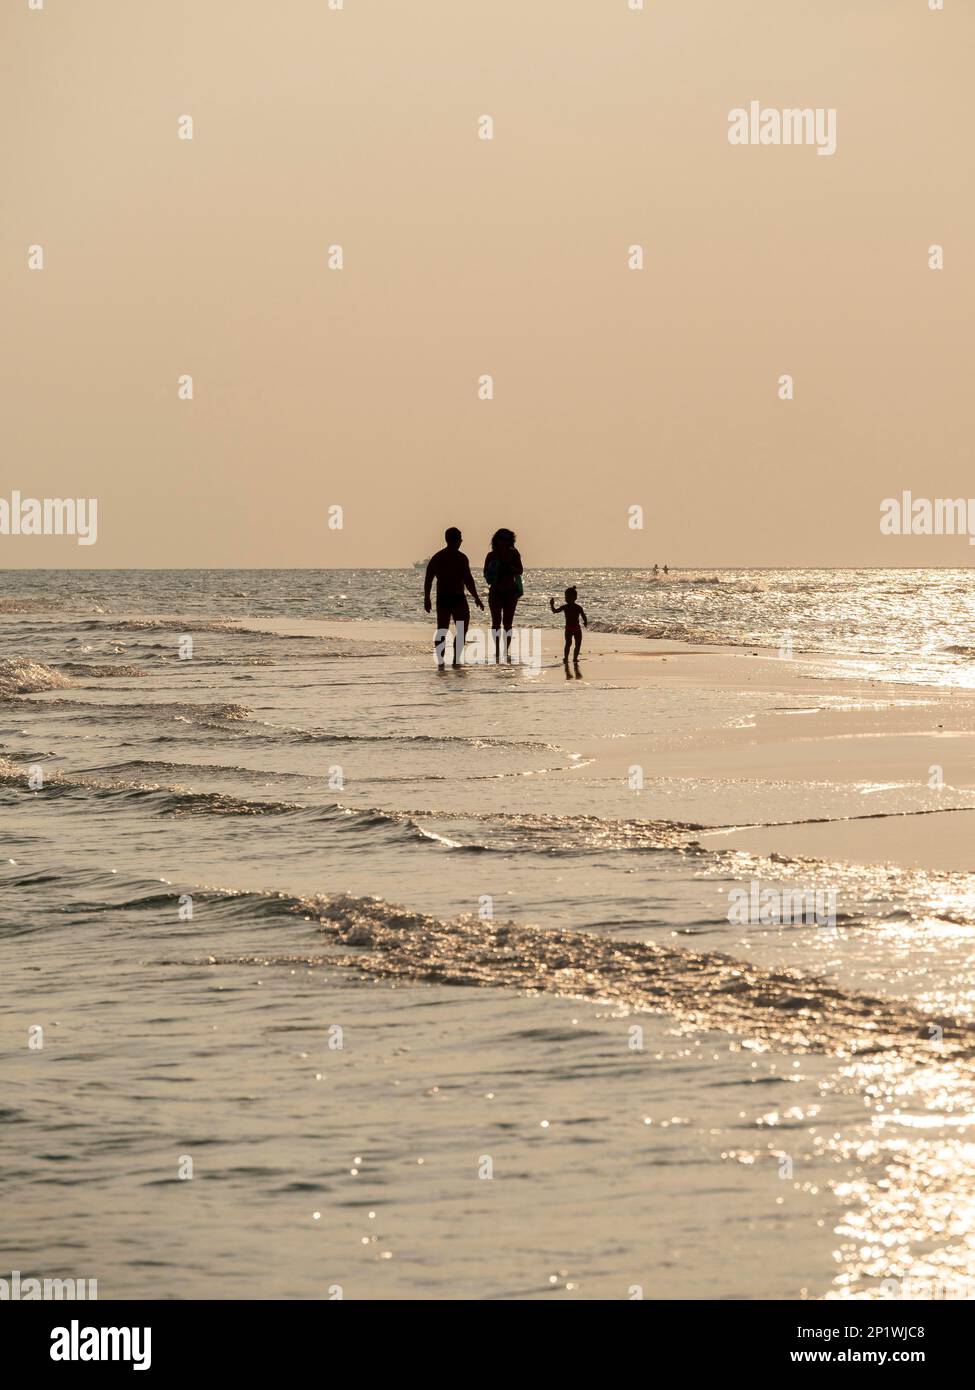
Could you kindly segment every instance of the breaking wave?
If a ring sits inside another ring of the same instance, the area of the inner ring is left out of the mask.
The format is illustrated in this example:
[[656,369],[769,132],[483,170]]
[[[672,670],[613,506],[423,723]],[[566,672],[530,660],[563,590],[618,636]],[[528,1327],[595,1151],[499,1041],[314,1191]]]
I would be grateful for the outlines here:
[[91,663],[69,661],[62,664],[60,668],[63,672],[69,673],[73,679],[82,678],[98,679],[131,677],[136,678],[145,678],[148,673],[138,666],[131,664]]
[[[26,767],[0,755],[0,786],[48,797],[112,799],[140,804],[147,811],[173,817],[197,815],[235,816],[290,816],[301,820],[330,821],[340,829],[371,831],[396,827],[410,839],[431,843],[448,850],[507,853],[513,850],[570,855],[595,850],[701,850],[691,834],[706,827],[676,822],[603,820],[596,817],[464,813],[355,807],[332,801],[313,803],[243,797],[220,791],[194,791],[177,784],[166,784],[127,777],[112,778],[91,773],[67,773],[54,768],[47,769],[42,789],[31,788]],[[226,769],[184,765],[186,771],[198,775]],[[461,824],[462,830],[442,835],[433,826]],[[131,767],[151,766],[135,761]]]
[[27,694],[72,686],[73,680],[61,671],[26,658],[0,658],[0,698],[8,698],[16,695]]
[[768,969],[717,953],[696,953],[656,943],[618,940],[584,932],[558,932],[506,922],[485,921],[474,913],[447,920],[397,907],[379,898],[338,895],[333,897],[275,898],[276,905],[315,923],[330,950],[326,955],[304,952],[207,958],[207,964],[339,966],[377,978],[546,993],[616,1005],[628,1011],[667,1013],[689,1027],[730,1032],[757,1046],[858,1057],[891,1052],[929,1062],[935,1057],[975,1058],[975,1024],[928,1014],[904,1001],[858,993],[791,969]]
[[[376,979],[555,995],[611,1006],[623,1015],[656,1014],[670,1017],[681,1029],[725,1032],[755,1051],[774,1049],[860,1059],[895,1057],[923,1064],[938,1061],[970,1062],[975,1056],[975,1023],[922,1009],[908,1000],[861,992],[791,968],[768,967],[712,951],[697,952],[673,945],[484,919],[472,913],[444,919],[374,898],[345,894],[311,896],[199,886],[183,888],[87,870],[65,871],[2,865],[0,875],[8,888],[42,889],[47,910],[70,920],[87,913],[131,913],[145,939],[161,943],[160,965],[345,970]],[[190,891],[197,908],[194,930],[208,937],[203,953],[173,955],[173,903],[183,891]],[[272,927],[269,951],[220,950],[218,942],[223,929]],[[282,934],[290,925],[304,940],[282,950]],[[14,934],[41,929],[29,919],[18,926]]]

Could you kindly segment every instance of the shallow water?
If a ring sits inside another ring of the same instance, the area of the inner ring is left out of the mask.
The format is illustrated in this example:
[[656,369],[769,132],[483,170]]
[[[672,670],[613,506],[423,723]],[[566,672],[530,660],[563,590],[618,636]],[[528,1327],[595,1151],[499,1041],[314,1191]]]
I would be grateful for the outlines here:
[[[975,651],[975,582],[971,570],[851,570],[793,569],[675,570],[666,576],[644,569],[529,570],[525,596],[518,608],[518,623],[549,626],[548,598],[574,583],[589,608],[593,630],[689,641],[778,648],[790,642],[794,651],[842,654],[854,662],[851,672],[893,679],[971,685],[971,659]],[[31,613],[75,611],[244,617],[421,619],[422,570],[247,570],[57,571],[5,571],[0,611],[20,615],[28,627]],[[478,576],[478,556],[472,553],[472,568]]]
[[[98,1278],[101,1296],[334,1297],[541,1297],[789,1297],[971,1296],[975,1259],[975,1173],[970,1121],[975,1004],[975,876],[763,859],[700,845],[701,831],[717,825],[800,820],[862,813],[865,789],[821,779],[741,788],[712,777],[648,778],[642,792],[595,774],[579,747],[646,731],[678,744],[697,728],[730,728],[782,703],[782,696],[709,687],[654,688],[601,681],[594,662],[579,682],[542,680],[521,667],[438,673],[413,641],[359,642],[261,631],[262,617],[417,617],[415,573],[246,572],[7,574],[0,595],[4,658],[0,665],[0,942],[7,1055],[3,1110],[3,1259],[11,1269]],[[651,581],[643,571],[574,574],[602,630],[777,646],[788,626],[829,677],[870,669],[878,702],[925,699],[902,685],[970,685],[963,633],[973,591],[966,572],[718,572]],[[728,920],[729,891],[750,881],[836,893],[836,925],[736,925]],[[972,803],[894,784],[871,789],[870,810],[883,815]],[[540,574],[533,592],[556,591],[564,576]]]

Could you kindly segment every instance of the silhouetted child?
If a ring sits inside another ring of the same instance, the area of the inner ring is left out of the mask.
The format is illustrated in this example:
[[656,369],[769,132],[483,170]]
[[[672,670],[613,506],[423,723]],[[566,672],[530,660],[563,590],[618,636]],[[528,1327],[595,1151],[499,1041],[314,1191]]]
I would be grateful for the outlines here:
[[582,607],[577,602],[577,591],[574,586],[565,590],[565,604],[556,606],[554,598],[550,598],[550,606],[553,613],[565,612],[565,627],[564,662],[568,663],[570,646],[574,640],[575,647],[573,660],[577,662],[581,646],[582,630],[580,623],[588,627],[587,617]]

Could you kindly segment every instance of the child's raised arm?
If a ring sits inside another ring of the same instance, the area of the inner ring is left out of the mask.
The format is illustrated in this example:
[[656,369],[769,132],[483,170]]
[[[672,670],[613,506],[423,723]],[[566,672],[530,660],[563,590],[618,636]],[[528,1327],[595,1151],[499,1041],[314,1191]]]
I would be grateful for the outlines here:
[[556,606],[554,598],[550,598],[550,605],[552,613],[558,613],[564,611],[564,604]]

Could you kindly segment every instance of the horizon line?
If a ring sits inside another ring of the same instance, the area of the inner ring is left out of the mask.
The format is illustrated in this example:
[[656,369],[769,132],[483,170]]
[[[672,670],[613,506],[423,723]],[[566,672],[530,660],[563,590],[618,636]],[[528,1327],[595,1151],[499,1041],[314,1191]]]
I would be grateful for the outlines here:
[[[418,572],[424,567],[413,562],[393,565],[295,566],[267,565],[215,565],[151,566],[117,565],[95,566],[48,565],[0,567],[0,574],[59,573],[189,573],[194,572],[217,573],[225,572],[344,573],[359,571],[389,572],[393,571]],[[772,572],[776,571],[883,572],[896,570],[911,571],[970,571],[972,566],[936,564],[858,565],[738,565],[712,564],[667,565],[670,573],[708,570],[713,571]],[[621,565],[556,562],[549,564],[526,566],[525,573],[556,569],[632,571],[652,569],[654,563]]]

